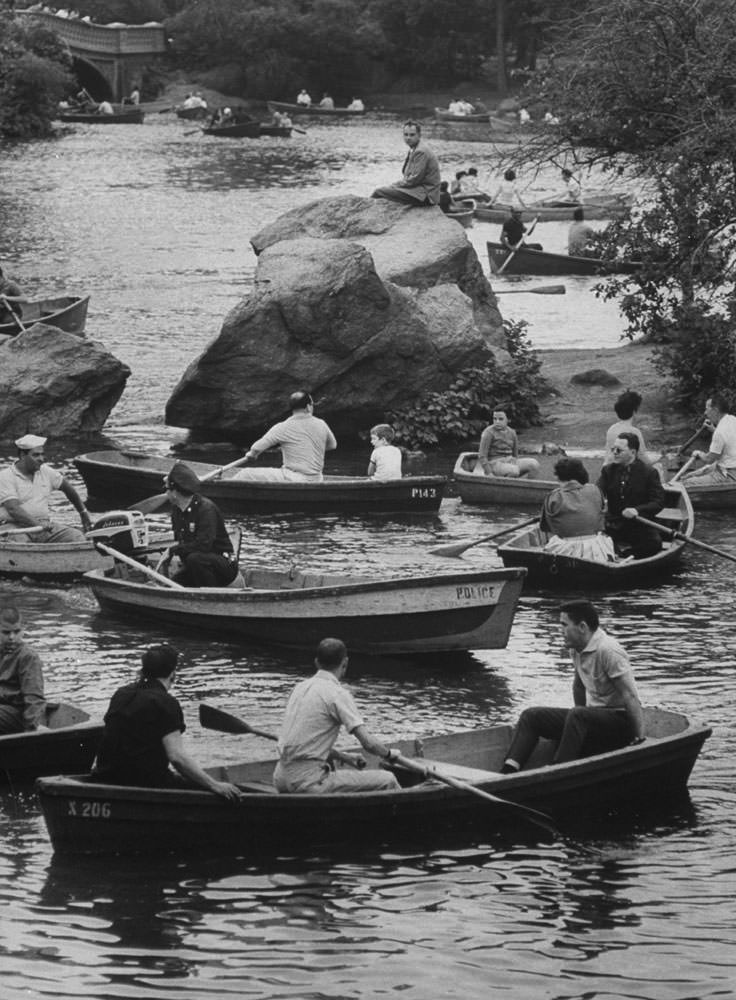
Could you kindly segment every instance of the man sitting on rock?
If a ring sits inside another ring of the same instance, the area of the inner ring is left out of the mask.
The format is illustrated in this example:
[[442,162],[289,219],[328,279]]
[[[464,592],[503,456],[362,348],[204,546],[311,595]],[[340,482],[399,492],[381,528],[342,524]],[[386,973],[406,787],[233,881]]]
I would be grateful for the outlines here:
[[283,462],[281,468],[241,469],[232,478],[240,480],[322,482],[325,452],[337,448],[336,438],[325,421],[313,415],[314,405],[311,395],[305,391],[299,391],[292,394],[289,401],[291,416],[270,428],[265,435],[254,443],[246,454],[246,460],[251,461],[270,448],[279,447],[282,452]]
[[421,141],[421,126],[413,121],[407,121],[403,128],[404,141],[409,148],[403,167],[401,180],[392,185],[378,188],[373,192],[372,197],[388,199],[415,207],[437,205],[439,201],[441,176],[438,159],[433,150]]
[[86,536],[79,529],[52,520],[49,505],[51,494],[58,489],[64,494],[80,515],[83,531],[91,529],[91,520],[83,502],[73,485],[60,473],[44,462],[44,448],[47,438],[28,434],[15,441],[19,457],[15,463],[0,472],[0,524],[25,529],[37,529],[18,533],[13,536],[16,541],[29,541],[45,543],[68,543],[84,541]]

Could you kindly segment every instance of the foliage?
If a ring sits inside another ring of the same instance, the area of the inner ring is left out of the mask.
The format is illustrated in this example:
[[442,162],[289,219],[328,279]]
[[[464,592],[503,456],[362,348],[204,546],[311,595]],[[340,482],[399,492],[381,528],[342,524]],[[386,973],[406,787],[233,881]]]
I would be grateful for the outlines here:
[[541,423],[537,399],[545,391],[545,383],[539,374],[541,364],[532,349],[525,332],[527,323],[507,321],[503,322],[512,363],[502,367],[492,357],[483,368],[476,367],[462,370],[446,390],[439,392],[425,392],[408,404],[385,415],[396,432],[397,442],[409,447],[426,447],[452,441],[464,441],[477,436],[488,423],[494,407],[503,405],[513,426],[520,428]]
[[55,33],[44,26],[29,20],[13,18],[0,21],[0,135],[9,138],[26,138],[49,135],[58,102],[73,86],[70,57]]

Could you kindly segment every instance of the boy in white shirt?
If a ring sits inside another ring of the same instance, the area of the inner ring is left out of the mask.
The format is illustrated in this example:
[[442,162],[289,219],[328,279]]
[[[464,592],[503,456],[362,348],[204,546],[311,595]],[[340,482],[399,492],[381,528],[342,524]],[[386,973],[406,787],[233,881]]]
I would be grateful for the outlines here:
[[402,478],[402,454],[400,449],[391,443],[396,435],[393,429],[389,424],[378,424],[371,429],[370,438],[373,448],[368,465],[367,476],[379,480],[387,480]]

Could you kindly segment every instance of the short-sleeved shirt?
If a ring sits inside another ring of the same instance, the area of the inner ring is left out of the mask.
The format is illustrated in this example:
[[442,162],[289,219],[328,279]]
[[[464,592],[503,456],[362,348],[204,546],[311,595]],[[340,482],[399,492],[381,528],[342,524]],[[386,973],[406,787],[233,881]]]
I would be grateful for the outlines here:
[[164,737],[175,732],[184,732],[185,725],[181,708],[177,699],[170,695],[161,682],[155,679],[142,679],[136,683],[119,688],[113,695],[104,719],[105,727],[97,759],[95,772],[108,781],[147,787],[165,787],[172,782],[165,749],[162,742]]
[[14,499],[19,501],[29,515],[40,521],[50,521],[49,498],[54,491],[59,489],[63,481],[63,475],[49,465],[43,464],[30,478],[21,473],[15,463],[0,472],[0,522],[13,521],[3,503],[8,499]]
[[283,467],[308,477],[321,477],[324,465],[325,452],[335,448],[337,443],[335,438],[326,422],[306,412],[298,412],[293,414],[285,421],[276,424],[261,438],[251,446],[251,450],[259,453],[278,446],[282,450]]
[[721,419],[716,427],[709,447],[709,451],[720,456],[717,462],[725,468],[736,468],[736,416],[727,413]]
[[22,712],[24,730],[29,731],[46,723],[43,674],[41,661],[38,655],[23,642],[15,647],[0,653],[0,704],[8,705]]
[[370,457],[370,462],[375,464],[375,470],[372,478],[379,480],[399,479],[402,475],[402,452],[397,446],[386,444],[377,446],[373,451]]
[[585,649],[579,652],[575,650],[571,651],[573,664],[586,690],[586,706],[591,707],[601,707],[614,709],[625,708],[624,703],[612,680],[629,674],[633,683],[632,668],[627,654],[621,645],[600,627],[593,634]]
[[282,765],[306,761],[325,762],[339,734],[342,725],[349,733],[363,724],[363,720],[350,694],[340,683],[332,672],[319,669],[314,676],[298,684],[294,689],[287,704],[278,743]]

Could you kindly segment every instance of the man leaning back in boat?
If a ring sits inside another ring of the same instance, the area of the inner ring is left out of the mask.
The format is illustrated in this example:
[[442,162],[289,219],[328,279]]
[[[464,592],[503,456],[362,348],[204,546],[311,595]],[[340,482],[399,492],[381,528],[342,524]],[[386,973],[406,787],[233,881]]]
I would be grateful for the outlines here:
[[[0,471],[0,534],[5,530],[22,529],[14,532],[14,540],[47,543],[71,543],[84,541],[86,532],[91,528],[91,519],[82,500],[73,485],[59,472],[44,462],[44,448],[47,438],[28,434],[14,441],[18,451],[18,458],[14,464]],[[49,505],[51,494],[57,490],[61,491],[79,513],[83,531],[65,524],[52,520]]]
[[296,685],[288,701],[278,743],[280,758],[274,773],[274,784],[279,792],[304,793],[360,792],[397,790],[400,786],[390,770],[341,768],[332,770],[331,753],[342,726],[356,738],[367,752],[391,762],[398,754],[369,733],[351,695],[341,684],[348,667],[348,655],[346,645],[337,638],[325,638],[318,645],[315,661],[316,674]]

